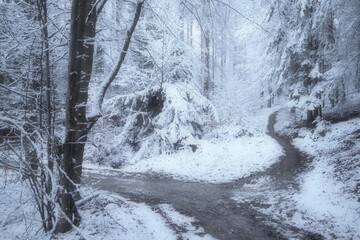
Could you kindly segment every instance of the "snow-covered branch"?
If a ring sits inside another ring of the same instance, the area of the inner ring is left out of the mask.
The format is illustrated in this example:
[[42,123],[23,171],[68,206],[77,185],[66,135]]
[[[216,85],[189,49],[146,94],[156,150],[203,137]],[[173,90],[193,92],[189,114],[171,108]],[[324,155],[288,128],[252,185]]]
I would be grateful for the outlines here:
[[33,148],[33,149],[37,149],[36,145],[31,138],[28,132],[16,121],[10,118],[0,116],[0,122],[2,122],[11,126],[15,128],[21,132],[22,136],[26,138],[26,139],[30,144]]
[[132,37],[140,17],[142,6],[144,2],[145,1],[138,1],[136,8],[135,14],[131,26],[127,32],[126,38],[121,52],[119,57],[117,61],[117,63],[110,73],[108,77],[103,81],[101,85],[97,96],[96,96],[94,109],[93,110],[90,114],[90,118],[94,118],[94,116],[98,116],[101,115],[101,106],[105,95],[109,87],[115,78],[119,71],[124,61],[129,48]]

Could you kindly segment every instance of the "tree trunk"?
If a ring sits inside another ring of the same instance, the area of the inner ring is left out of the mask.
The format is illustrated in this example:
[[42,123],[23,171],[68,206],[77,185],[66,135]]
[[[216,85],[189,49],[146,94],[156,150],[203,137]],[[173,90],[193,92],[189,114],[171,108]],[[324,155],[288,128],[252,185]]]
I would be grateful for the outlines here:
[[72,224],[77,225],[81,222],[74,203],[79,196],[76,190],[76,184],[80,184],[80,179],[82,172],[82,167],[84,147],[87,140],[88,128],[88,122],[86,116],[86,109],[88,97],[88,88],[91,76],[93,63],[94,47],[94,41],[97,18],[96,6],[95,5],[96,0],[73,0],[71,16],[70,43],[68,73],[68,82],[66,106],[66,134],[63,149],[63,160],[62,165],[63,173],[61,177],[61,186],[63,187],[60,199],[63,213],[55,232],[67,232],[72,228]]
[[[359,94],[360,92],[360,60],[358,60],[357,63],[356,70],[355,85],[355,91],[356,89]],[[360,50],[359,51],[360,53]]]
[[[54,164],[53,148],[54,146],[54,133],[52,125],[53,116],[52,107],[51,91],[52,87],[50,72],[50,51],[49,40],[48,25],[48,21],[47,0],[38,0],[39,15],[41,19],[43,43],[43,47],[45,55],[45,68],[43,72],[44,78],[46,86],[45,94],[46,108],[46,122],[47,144],[47,151],[48,167],[49,171],[53,172]],[[54,209],[54,203],[49,199],[46,206],[47,212],[46,226],[45,231],[49,231],[53,229],[53,221],[55,217],[53,209]],[[45,193],[50,197],[52,190],[52,180],[50,174],[45,172],[46,183],[45,189]]]
[[204,66],[203,78],[204,80],[204,95],[208,98],[209,98],[211,85],[211,81],[210,64],[210,38],[209,36],[210,34],[208,30],[204,30],[206,31],[202,31],[202,44],[201,42],[202,48],[202,53],[203,57],[202,58]]
[[[76,185],[80,183],[81,179],[84,150],[88,133],[99,117],[99,115],[92,116],[88,119],[86,115],[86,109],[88,97],[88,88],[91,76],[94,54],[94,38],[96,34],[96,26],[97,16],[107,0],[100,1],[96,0],[73,0],[71,18],[70,42],[68,74],[68,83],[66,109],[66,131],[65,142],[63,148],[63,157],[61,182],[62,190],[60,200],[62,211],[62,216],[54,232],[61,233],[69,231],[73,225],[77,226],[80,224],[81,218],[75,203],[80,197],[76,189]],[[99,104],[98,109],[101,108],[102,101],[108,88],[118,72],[125,59],[131,40],[132,35],[139,20],[142,6],[145,1],[138,1],[134,18],[131,26],[127,33],[123,48],[117,64],[111,72],[109,76],[103,83],[100,88],[98,99],[96,104]]]

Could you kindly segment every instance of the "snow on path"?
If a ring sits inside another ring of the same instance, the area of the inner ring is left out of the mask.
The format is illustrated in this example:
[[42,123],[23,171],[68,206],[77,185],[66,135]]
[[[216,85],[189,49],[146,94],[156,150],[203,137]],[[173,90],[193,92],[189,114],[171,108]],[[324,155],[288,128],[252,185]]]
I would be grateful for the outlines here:
[[[82,222],[79,227],[67,233],[55,236],[59,240],[75,240],[79,239],[94,240],[110,240],[114,239],[131,240],[139,239],[154,240],[170,240],[183,239],[196,240],[200,239],[209,240],[215,239],[209,235],[204,233],[204,230],[193,226],[194,218],[185,216],[177,212],[169,205],[163,204],[157,209],[143,203],[134,203],[116,194],[103,191],[95,191],[92,188],[84,187],[80,189],[82,197],[96,196],[79,208],[80,213],[82,217]],[[22,240],[49,239],[53,239],[52,235],[42,232],[40,217],[33,201],[32,194],[25,181],[20,181],[21,177],[17,172],[9,171],[6,173],[0,171],[0,240],[7,240],[18,239]],[[175,231],[173,226],[180,227],[184,230],[180,233]]]

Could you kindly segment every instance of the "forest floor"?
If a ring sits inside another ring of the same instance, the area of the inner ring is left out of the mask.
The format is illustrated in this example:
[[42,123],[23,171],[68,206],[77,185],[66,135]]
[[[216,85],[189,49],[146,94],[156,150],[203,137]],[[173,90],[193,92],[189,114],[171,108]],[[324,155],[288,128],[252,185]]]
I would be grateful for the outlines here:
[[[299,184],[295,178],[307,167],[310,160],[291,145],[287,139],[278,135],[274,130],[276,114],[272,114],[269,119],[268,135],[275,139],[283,148],[285,153],[280,160],[266,170],[229,183],[213,183],[181,181],[158,175],[114,173],[111,177],[93,173],[86,174],[85,181],[94,187],[120,194],[136,202],[144,202],[155,208],[160,204],[170,204],[178,211],[183,214],[195,217],[196,221],[195,225],[203,227],[205,232],[218,239],[286,239],[290,236],[299,239],[322,239],[320,235],[306,231],[270,218],[253,207],[256,202],[241,202],[234,200],[233,195],[242,195],[243,191],[249,195],[247,185],[252,184],[264,178],[270,179],[267,191],[274,189],[283,191],[294,188],[299,188]],[[175,229],[179,234],[184,230],[177,226]],[[254,195],[261,193],[254,189]],[[265,189],[259,189],[262,193]]]
[[[243,165],[219,166],[211,174],[211,166],[203,169],[200,162],[189,167],[192,171],[185,170],[186,161],[176,169],[171,166],[180,162],[183,155],[175,155],[167,168],[162,161],[156,159],[118,170],[89,165],[84,170],[84,186],[81,190],[83,197],[95,196],[80,208],[83,221],[81,227],[57,239],[206,239],[359,239],[360,235],[358,227],[360,212],[359,192],[360,188],[358,157],[360,153],[360,119],[356,118],[334,124],[321,123],[316,129],[301,128],[294,130],[289,112],[281,111],[268,117],[267,136],[241,137],[230,142],[225,141],[224,145],[243,144],[234,153],[240,160],[244,160]],[[7,176],[0,175],[4,188],[0,189],[0,239],[50,239],[51,235],[42,234],[35,208],[31,204],[31,194],[25,190],[24,182],[20,182],[9,172]],[[269,155],[256,149],[267,144],[275,149]],[[256,152],[262,163],[253,168],[255,156],[247,152]],[[218,146],[217,155],[233,149]],[[201,158],[208,149],[204,148],[197,156]],[[222,170],[226,176],[218,175]],[[198,160],[191,156],[189,161]],[[232,168],[242,168],[234,172]],[[248,156],[252,161],[245,161]],[[216,141],[212,147],[219,145]],[[219,162],[218,157],[211,156]],[[213,164],[213,160],[205,159]],[[223,161],[223,165],[229,162]]]
[[[127,197],[136,202],[145,202],[155,208],[159,204],[165,203],[169,204],[182,214],[195,217],[196,221],[195,225],[203,227],[205,232],[218,239],[355,239],[360,236],[356,226],[360,215],[360,205],[356,197],[358,193],[350,192],[357,188],[359,179],[352,178],[355,185],[340,179],[336,179],[336,172],[343,172],[346,167],[342,165],[334,166],[334,161],[340,161],[345,157],[353,164],[352,168],[346,170],[348,175],[357,175],[359,170],[358,163],[358,132],[360,120],[356,118],[352,120],[347,117],[345,123],[337,123],[325,130],[322,122],[316,129],[301,128],[297,130],[288,126],[293,123],[287,111],[281,111],[270,115],[267,128],[267,134],[279,144],[283,150],[283,154],[267,168],[254,172],[243,178],[226,182],[220,177],[218,181],[203,175],[203,182],[191,176],[179,176],[180,172],[169,170],[160,162],[161,167],[157,169],[157,162],[150,161],[130,167],[131,173],[114,173],[112,177],[94,173],[89,174],[87,179],[95,186]],[[340,156],[333,153],[343,148],[343,140],[350,145],[348,155]],[[323,145],[331,145],[332,151],[321,149]],[[281,122],[286,124],[277,124],[277,119]],[[204,171],[195,167],[196,171]],[[346,142],[346,138],[353,139]]]

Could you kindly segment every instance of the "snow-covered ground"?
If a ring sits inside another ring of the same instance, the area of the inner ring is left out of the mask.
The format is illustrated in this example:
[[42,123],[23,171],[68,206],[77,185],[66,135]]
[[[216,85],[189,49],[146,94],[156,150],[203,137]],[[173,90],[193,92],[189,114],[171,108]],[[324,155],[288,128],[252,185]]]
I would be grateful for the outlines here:
[[310,168],[303,174],[299,176],[300,189],[276,190],[273,185],[270,177],[259,179],[247,185],[234,195],[234,199],[239,202],[247,203],[256,209],[282,223],[292,225],[313,233],[319,233],[327,239],[360,239],[360,197],[360,169],[359,165],[360,147],[360,119],[355,119],[333,125],[321,121],[315,129],[309,129],[303,128],[299,130],[290,129],[291,121],[294,117],[286,113],[281,113],[279,118],[291,120],[275,127],[282,132],[296,137],[293,141],[294,145],[314,158]]
[[331,125],[326,123],[321,123],[313,132],[305,129],[300,130],[299,137],[294,140],[295,146],[315,157],[312,168],[303,178],[302,187],[300,192],[294,195],[294,199],[297,204],[297,208],[303,213],[311,218],[324,223],[323,227],[319,226],[318,230],[330,238],[332,232],[336,236],[343,239],[360,239],[360,175],[360,119],[355,119]]
[[[201,140],[197,140],[191,145],[197,149],[188,146],[184,149],[172,154],[155,154],[151,157],[146,159],[137,160],[135,164],[127,164],[118,170],[125,172],[151,173],[171,176],[173,178],[194,181],[199,181],[217,183],[228,182],[248,176],[256,172],[264,170],[276,162],[283,153],[281,148],[274,139],[265,134],[268,118],[274,109],[270,110],[266,109],[256,114],[256,117],[249,114],[240,121],[217,126],[215,129],[206,135]],[[99,168],[103,168],[112,161],[106,161],[101,166],[92,163],[86,160],[85,167],[94,171]],[[102,141],[108,145],[117,145],[111,142],[111,137]],[[114,159],[117,155],[115,154],[108,157],[110,159]],[[125,155],[123,150],[121,154]]]
[[[198,227],[193,224],[197,219],[182,215],[174,210],[171,205],[165,204],[160,204],[155,208],[142,203],[135,203],[115,194],[102,191],[96,191],[90,188],[81,188],[84,199],[89,198],[90,200],[80,207],[80,213],[82,217],[82,223],[80,227],[75,229],[68,233],[57,236],[59,240],[94,239],[122,239],[126,240],[145,239],[163,240],[180,239],[213,239],[211,236],[204,233],[204,229]],[[53,239],[50,234],[45,234],[42,230],[39,216],[34,204],[31,193],[25,182],[21,181],[21,177],[16,173],[9,171],[5,174],[3,171],[0,176],[0,239],[5,240],[22,239],[26,240],[37,239]]]
[[[292,122],[297,119],[287,112],[282,111],[278,118],[282,123],[275,126],[278,131],[293,136],[293,145],[313,157],[312,165],[303,173],[298,176],[299,189],[277,189],[271,176],[264,177],[254,180],[234,193],[234,200],[246,204],[268,216],[268,224],[274,225],[288,237],[294,239],[300,238],[293,232],[286,232],[285,226],[294,226],[307,232],[309,237],[315,239],[321,235],[328,239],[360,239],[360,197],[360,169],[359,165],[360,147],[360,119],[355,119],[335,124],[320,122],[315,129],[291,129]],[[266,111],[253,120],[244,118],[240,124],[221,126],[197,142],[198,148],[194,153],[190,147],[171,155],[166,154],[141,160],[136,163],[114,171],[129,172],[148,172],[167,175],[178,179],[218,183],[231,181],[265,169],[278,160],[283,153],[281,147],[271,138],[265,134],[268,116],[272,112]],[[80,209],[83,220],[81,227],[61,236],[60,239],[213,239],[201,228],[196,227],[196,219],[179,214],[171,205],[161,204],[151,207],[145,204],[132,202],[118,195],[83,187],[81,191],[84,197],[100,195],[85,203]],[[42,233],[39,217],[32,201],[31,194],[26,185],[17,174],[9,170],[0,174],[0,239],[50,239],[51,236]],[[86,163],[84,167],[91,171],[112,174],[109,168]]]
[[143,160],[133,165],[127,166],[122,170],[126,172],[148,172],[159,173],[167,175],[170,174],[173,178],[197,181],[201,181],[217,183],[222,182],[228,182],[248,176],[255,172],[262,171],[277,161],[282,154],[282,149],[273,139],[265,135],[251,137],[247,136],[227,139],[226,141],[215,139],[212,141],[204,140],[199,142],[199,147],[194,153],[190,148],[171,155],[162,155]]

